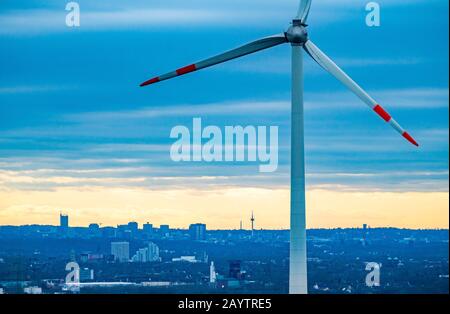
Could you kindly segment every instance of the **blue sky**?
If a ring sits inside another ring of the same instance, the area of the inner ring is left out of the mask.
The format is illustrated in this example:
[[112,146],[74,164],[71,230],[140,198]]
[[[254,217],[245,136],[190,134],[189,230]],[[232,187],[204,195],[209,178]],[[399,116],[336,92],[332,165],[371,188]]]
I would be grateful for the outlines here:
[[[297,0],[135,1],[78,1],[81,8],[81,28],[65,27],[65,1],[1,1],[0,8],[0,165],[3,189],[35,190],[74,185],[137,185],[151,189],[188,186],[287,186],[289,182],[290,47],[285,45],[162,83],[144,88],[137,87],[144,80],[261,37],[283,32],[297,10]],[[306,153],[307,182],[310,187],[323,186],[357,190],[403,191],[448,191],[448,0],[381,1],[381,27],[370,28],[365,25],[365,1],[318,1],[313,1],[309,22],[310,38],[393,115],[422,145],[419,149],[412,146],[382,121],[342,85],[306,57],[305,61]],[[204,124],[225,125],[277,125],[280,129],[280,163],[277,173],[260,174],[256,163],[173,163],[169,155],[171,128],[178,124],[191,125],[193,117],[201,117]],[[80,179],[62,182],[49,179],[62,176]],[[26,176],[34,180],[10,180],[15,176]]]

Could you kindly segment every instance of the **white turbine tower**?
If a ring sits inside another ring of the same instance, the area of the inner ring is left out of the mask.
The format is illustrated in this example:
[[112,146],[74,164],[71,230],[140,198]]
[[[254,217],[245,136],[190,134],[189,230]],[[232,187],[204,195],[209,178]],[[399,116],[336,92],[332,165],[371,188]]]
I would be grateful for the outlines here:
[[303,49],[322,67],[347,87],[383,119],[388,123],[407,140],[414,145],[418,146],[417,142],[372,98],[313,43],[308,37],[306,22],[311,5],[311,0],[301,0],[297,16],[293,19],[292,24],[285,33],[266,37],[202,61],[186,66],[144,82],[139,86],[145,86],[198,70],[221,63],[285,43],[290,43],[292,47],[292,92],[291,135],[291,189],[290,244],[289,293],[296,294],[307,294],[307,272],[306,239],[305,194],[304,140],[303,89]]

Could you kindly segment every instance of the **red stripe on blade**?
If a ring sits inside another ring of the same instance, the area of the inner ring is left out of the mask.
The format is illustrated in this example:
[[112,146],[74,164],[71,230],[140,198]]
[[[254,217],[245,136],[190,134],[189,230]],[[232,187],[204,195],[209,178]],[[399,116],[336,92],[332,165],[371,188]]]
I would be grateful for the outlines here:
[[156,77],[151,79],[147,81],[146,81],[139,85],[142,86],[140,87],[144,86],[159,82],[160,81],[159,77]]
[[389,122],[391,120],[391,116],[379,105],[377,104],[373,109],[377,114],[387,122]]
[[411,143],[416,146],[420,146],[419,145],[407,132],[405,132],[402,134],[404,138],[405,138]]
[[176,69],[176,73],[179,75],[182,75],[187,73],[192,72],[196,70],[196,68],[195,64],[190,64],[192,65],[189,65],[185,67],[181,68],[177,70]]

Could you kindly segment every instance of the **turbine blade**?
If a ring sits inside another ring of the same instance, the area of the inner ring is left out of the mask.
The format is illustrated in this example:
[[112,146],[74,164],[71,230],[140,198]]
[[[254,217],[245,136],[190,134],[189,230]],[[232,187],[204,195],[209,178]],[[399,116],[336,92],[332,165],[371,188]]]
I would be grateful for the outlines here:
[[309,13],[311,5],[312,0],[300,0],[300,2],[298,12],[296,18],[297,19],[301,21],[302,23],[306,23]]
[[180,68],[176,70],[154,78],[148,80],[139,85],[141,86],[145,86],[175,77],[215,65],[221,63],[243,56],[265,49],[288,42],[284,34],[280,34],[272,36],[266,37],[252,42],[237,48],[215,56],[199,62]]
[[412,138],[410,134],[403,129],[392,117],[387,111],[386,111],[355,82],[315,45],[309,40],[304,44],[304,48],[309,55],[322,67],[347,87],[355,94],[373,110],[384,120],[388,123],[407,140],[415,146],[419,146],[419,144]]

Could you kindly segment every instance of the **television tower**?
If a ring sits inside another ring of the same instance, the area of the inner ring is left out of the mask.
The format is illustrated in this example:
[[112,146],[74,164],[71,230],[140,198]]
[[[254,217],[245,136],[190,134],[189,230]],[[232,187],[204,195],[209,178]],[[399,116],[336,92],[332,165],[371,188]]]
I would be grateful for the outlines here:
[[250,218],[251,222],[251,226],[252,236],[253,238],[254,230],[254,222],[255,220],[254,215],[252,210],[251,220]]

